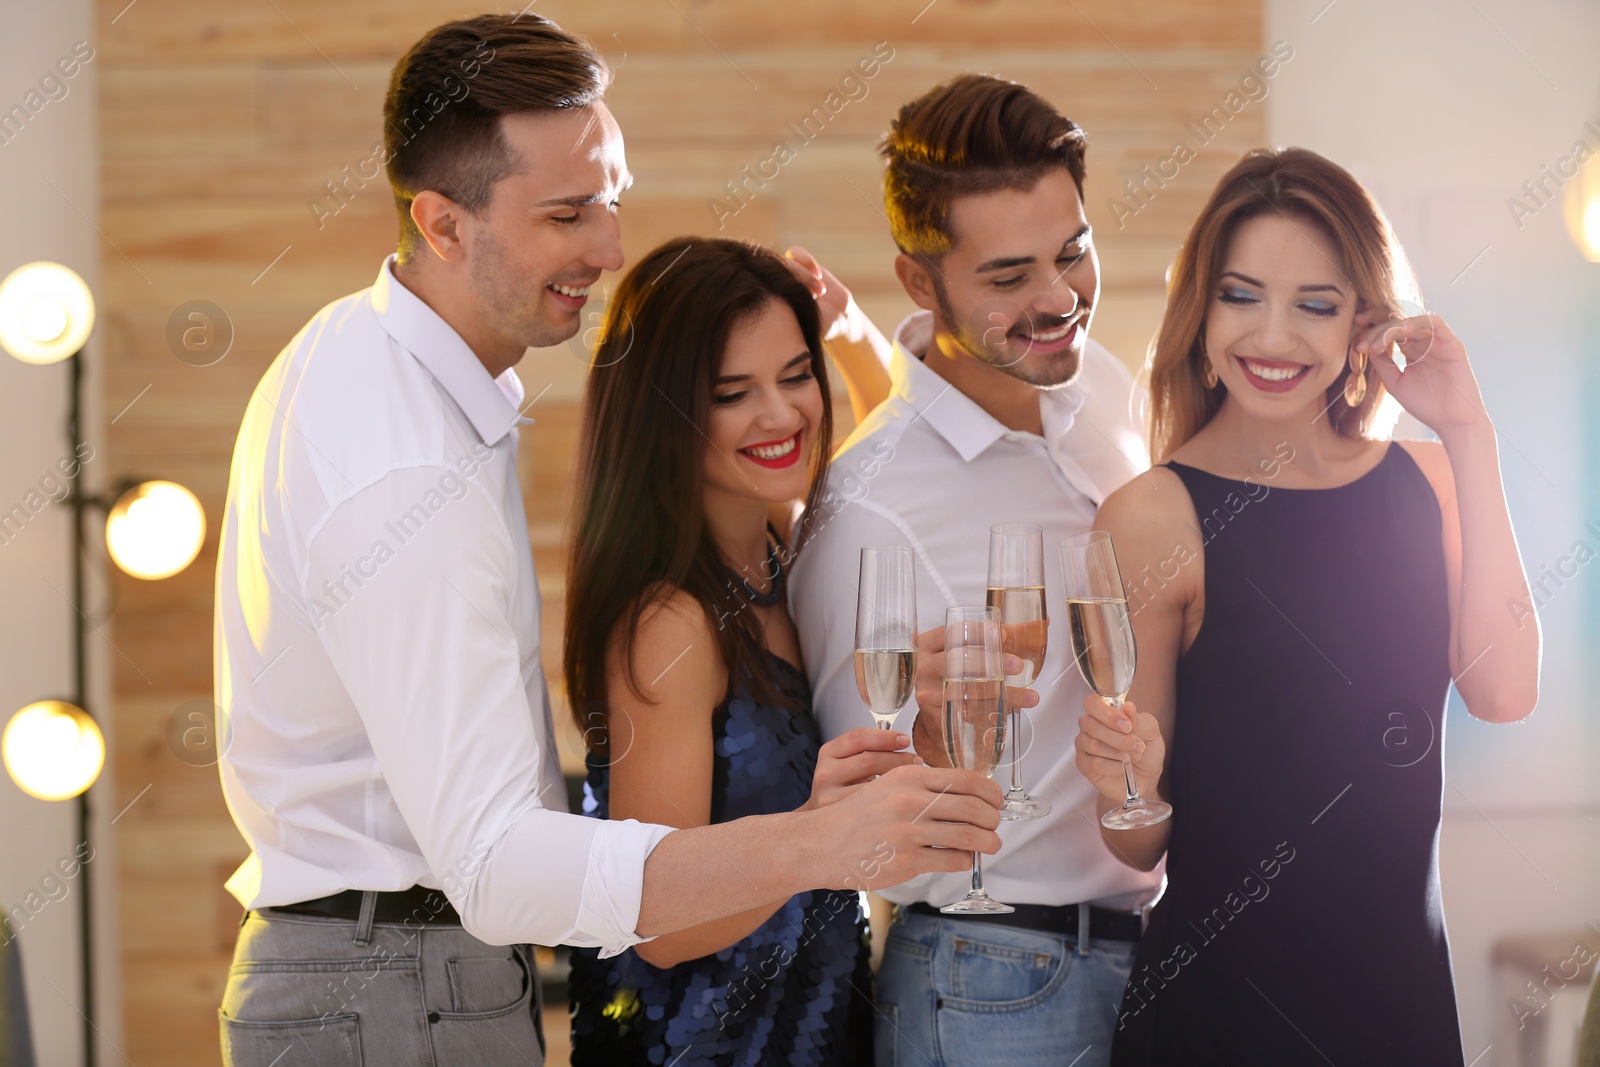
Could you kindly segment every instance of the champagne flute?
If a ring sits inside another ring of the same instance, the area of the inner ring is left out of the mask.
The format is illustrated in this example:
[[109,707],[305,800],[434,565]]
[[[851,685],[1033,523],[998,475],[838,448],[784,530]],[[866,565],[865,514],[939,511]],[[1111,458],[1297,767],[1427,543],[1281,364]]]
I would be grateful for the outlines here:
[[[1002,637],[1003,650],[1017,656],[1024,662],[1021,672],[1006,678],[1007,685],[1025,689],[1033,684],[1040,673],[1047,646],[1048,629],[1043,572],[1043,528],[1032,523],[1002,523],[990,528],[987,604],[995,610]],[[1011,741],[1011,781],[1000,816],[1009,820],[1035,819],[1051,813],[1049,801],[1029,795],[1020,783],[1020,707],[1011,707],[1007,728]]]
[[[1060,541],[1066,589],[1071,639],[1075,661],[1091,690],[1120,710],[1133,683],[1136,661],[1136,647],[1125,594],[1110,534],[1101,530]],[[1171,816],[1171,806],[1163,802],[1147,802],[1141,797],[1128,755],[1122,757],[1126,796],[1125,804],[1102,815],[1102,823],[1110,829],[1133,829],[1157,824]]]
[[856,629],[855,671],[859,691],[880,729],[891,729],[895,718],[913,695],[916,675],[916,607],[912,550],[905,546],[868,546],[861,548]]
[[[996,615],[992,608],[958,607],[947,609],[945,667],[943,686],[944,738],[951,765],[992,777],[1004,754],[1005,727],[1003,655]],[[944,914],[1006,914],[1016,910],[988,896],[982,884],[981,852],[973,851],[971,890],[960,900],[939,909]]]

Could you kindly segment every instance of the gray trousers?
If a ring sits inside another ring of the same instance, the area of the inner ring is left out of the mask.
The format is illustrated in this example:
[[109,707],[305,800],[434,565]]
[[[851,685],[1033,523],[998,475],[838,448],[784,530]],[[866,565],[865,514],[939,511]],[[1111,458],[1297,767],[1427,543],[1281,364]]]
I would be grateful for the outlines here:
[[457,1065],[543,1067],[544,1053],[537,975],[530,946],[497,947],[486,944],[455,925],[380,923],[299,915],[268,908],[245,914],[219,1015],[223,1064],[228,1067],[450,1067]]

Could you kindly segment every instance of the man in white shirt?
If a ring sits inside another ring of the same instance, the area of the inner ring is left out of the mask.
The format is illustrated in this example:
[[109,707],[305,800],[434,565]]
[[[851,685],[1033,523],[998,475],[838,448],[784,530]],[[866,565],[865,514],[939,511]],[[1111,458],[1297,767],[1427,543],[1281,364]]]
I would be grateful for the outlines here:
[[[1116,1012],[1141,930],[1138,913],[1158,892],[1162,872],[1140,873],[1117,861],[1101,841],[1094,787],[1076,770],[1074,739],[1086,689],[1071,660],[1058,541],[1089,529],[1103,497],[1148,466],[1138,392],[1126,367],[1086,336],[1099,291],[1098,264],[1082,202],[1084,138],[1079,128],[1022,85],[969,74],[935,89],[902,108],[884,143],[886,205],[897,245],[896,274],[920,310],[898,328],[891,363],[892,394],[854,432],[833,461],[827,494],[793,573],[795,614],[825,736],[868,721],[852,670],[852,639],[859,551],[868,544],[909,544],[915,558],[920,630],[940,627],[947,607],[985,604],[990,525],[1010,521],[1038,523],[1044,530],[1046,592],[1051,611],[1047,654],[1036,685],[1038,704],[1021,716],[1022,786],[1054,808],[1045,817],[1002,823],[1006,848],[983,872],[988,894],[1018,910],[1005,916],[941,915],[936,909],[963,896],[968,875],[931,874],[884,892],[897,906],[878,983],[878,1062],[1029,1065],[1106,1063]],[[920,755],[946,765],[937,706],[921,707],[913,732]]]
[[530,346],[549,346],[574,335],[589,285],[622,265],[616,204],[628,178],[619,131],[601,99],[609,74],[590,46],[536,15],[487,16],[438,27],[398,63],[385,106],[386,156],[401,222],[400,253],[383,263],[374,286],[324,307],[273,362],[249,402],[236,443],[220,546],[215,617],[216,698],[229,728],[220,767],[225,798],[252,853],[227,884],[247,910],[221,1012],[224,1063],[529,1064],[543,1056],[530,943],[596,946],[606,953],[816,888],[869,888],[964,865],[971,849],[994,852],[999,791],[991,782],[943,769],[901,765],[828,807],[686,830],[567,814],[540,654],[539,596],[514,462],[525,394],[512,367]]

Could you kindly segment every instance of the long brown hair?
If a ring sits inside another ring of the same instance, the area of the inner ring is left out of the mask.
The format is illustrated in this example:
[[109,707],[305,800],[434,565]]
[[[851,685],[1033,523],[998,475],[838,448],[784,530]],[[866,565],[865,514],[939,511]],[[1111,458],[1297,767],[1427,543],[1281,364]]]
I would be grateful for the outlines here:
[[799,324],[825,404],[813,448],[806,512],[814,514],[831,448],[832,418],[818,314],[810,293],[772,250],[741,241],[688,237],[670,240],[643,258],[624,276],[610,302],[586,387],[576,489],[576,522],[568,583],[563,666],[572,713],[591,751],[607,754],[608,651],[616,647],[632,693],[645,699],[633,668],[633,640],[644,613],[676,588],[689,593],[716,624],[716,641],[730,677],[746,680],[755,699],[778,706],[794,705],[771,681],[762,659],[765,647],[758,621],[736,588],[738,577],[714,542],[704,516],[704,458],[713,387],[731,331],[775,300],[790,308]]
[[[1222,178],[1184,240],[1173,268],[1164,318],[1150,355],[1151,455],[1157,463],[1164,461],[1213,417],[1222,405],[1224,389],[1204,384],[1206,316],[1231,238],[1243,221],[1272,211],[1319,226],[1338,250],[1360,308],[1374,308],[1380,319],[1398,310],[1401,296],[1416,300],[1417,284],[1403,251],[1380,208],[1350,173],[1322,156],[1301,148],[1251,150]],[[1326,416],[1337,432],[1350,438],[1387,435],[1387,392],[1369,367],[1367,392],[1362,404],[1352,408],[1341,397],[1350,372],[1348,364],[1324,394],[1329,406]]]

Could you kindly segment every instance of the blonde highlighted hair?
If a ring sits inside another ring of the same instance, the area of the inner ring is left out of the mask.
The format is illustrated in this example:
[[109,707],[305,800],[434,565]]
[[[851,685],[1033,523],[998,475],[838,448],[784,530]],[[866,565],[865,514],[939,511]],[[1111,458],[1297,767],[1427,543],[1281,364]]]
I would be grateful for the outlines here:
[[[1400,299],[1419,300],[1414,274],[1382,210],[1350,173],[1322,156],[1299,147],[1251,150],[1222,178],[1184,240],[1172,270],[1165,313],[1149,359],[1151,456],[1162,463],[1216,415],[1224,396],[1223,386],[1207,387],[1204,376],[1208,361],[1205,349],[1206,317],[1231,239],[1242,221],[1270,213],[1310,223],[1322,229],[1339,253],[1344,281],[1358,296],[1357,310],[1372,309],[1380,320],[1400,310]],[[1350,373],[1348,364],[1326,392],[1327,418],[1338,433],[1348,437],[1386,438],[1399,411],[1369,366],[1366,397],[1353,408],[1341,396]]]

